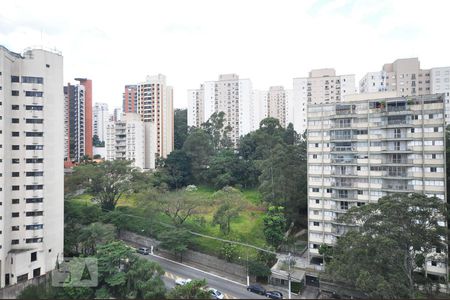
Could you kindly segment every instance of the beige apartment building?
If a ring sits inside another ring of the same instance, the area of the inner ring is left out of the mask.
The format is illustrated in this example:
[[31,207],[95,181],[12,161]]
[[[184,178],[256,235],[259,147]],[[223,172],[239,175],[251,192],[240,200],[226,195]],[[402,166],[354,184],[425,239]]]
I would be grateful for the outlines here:
[[449,103],[450,97],[450,67],[443,67],[427,69],[421,69],[418,58],[406,58],[404,59],[398,59],[391,63],[384,64],[381,71],[368,73],[359,81],[359,89],[361,93],[366,93],[382,91],[390,91],[395,92],[399,96],[406,96],[423,95],[440,93],[444,94],[446,105],[446,111],[444,115],[447,125],[450,120],[450,107]]
[[290,119],[293,123],[296,131],[301,134],[307,129],[307,105],[314,104],[340,102],[343,96],[357,93],[355,82],[355,75],[336,75],[336,70],[329,68],[325,69],[318,69],[310,71],[309,76],[307,77],[293,79],[293,94],[292,103],[289,108],[293,113]]
[[[415,192],[437,197],[446,202],[445,123],[444,119],[445,105],[445,94],[406,96],[399,96],[395,92],[390,92],[352,95],[344,97],[343,101],[335,103],[313,103],[308,105],[308,245],[310,256],[319,256],[318,250],[321,244],[333,245],[338,237],[346,231],[336,220],[351,207],[377,201],[380,197],[397,192]],[[426,263],[427,274],[442,275],[446,274],[446,265],[430,259]]]
[[166,84],[166,77],[161,74],[153,76],[147,76],[145,81],[136,85],[137,111],[145,125],[145,169],[155,169],[155,162],[158,157],[166,158],[169,153],[173,150],[174,136],[174,122],[173,99],[173,91],[172,87]]

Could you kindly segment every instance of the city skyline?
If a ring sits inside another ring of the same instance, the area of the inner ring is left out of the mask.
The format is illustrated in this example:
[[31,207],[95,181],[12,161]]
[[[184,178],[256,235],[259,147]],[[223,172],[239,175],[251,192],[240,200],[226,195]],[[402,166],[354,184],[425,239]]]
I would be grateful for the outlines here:
[[[275,4],[258,1],[257,11],[253,1],[243,3],[225,2],[210,3],[201,1],[195,2],[133,3],[126,5],[109,4],[108,11],[100,20],[96,14],[105,7],[100,3],[81,3],[68,11],[63,12],[46,1],[35,4],[31,2],[5,3],[0,16],[0,38],[5,46],[14,51],[20,52],[30,45],[43,45],[61,50],[65,58],[64,84],[80,76],[94,80],[93,102],[106,102],[112,108],[121,106],[124,85],[136,82],[150,74],[162,73],[167,76],[169,85],[174,86],[174,107],[187,108],[186,91],[197,87],[198,82],[214,80],[218,74],[235,73],[244,78],[251,78],[254,89],[266,89],[271,86],[282,85],[289,89],[293,78],[306,76],[311,69],[334,68],[340,74],[354,74],[357,82],[369,71],[378,69],[384,62],[403,57],[419,57],[424,68],[450,65],[445,52],[447,42],[443,40],[440,47],[429,47],[444,34],[447,2],[433,1],[435,5],[422,7],[420,2],[405,2],[370,1],[363,4],[349,0],[331,1],[304,1],[300,4],[289,1]],[[419,24],[412,20],[423,20]],[[150,38],[141,39],[143,35]]]

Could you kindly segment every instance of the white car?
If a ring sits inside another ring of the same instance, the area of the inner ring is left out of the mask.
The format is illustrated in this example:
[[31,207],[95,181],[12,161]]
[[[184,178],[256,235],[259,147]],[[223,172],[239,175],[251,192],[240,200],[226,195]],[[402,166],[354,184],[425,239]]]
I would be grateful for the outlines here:
[[223,299],[224,297],[224,296],[221,292],[216,289],[212,288],[208,288],[208,290],[214,298],[215,299]]
[[187,279],[179,278],[175,280],[175,284],[178,285],[184,286],[185,285],[191,282],[192,281],[191,279]]

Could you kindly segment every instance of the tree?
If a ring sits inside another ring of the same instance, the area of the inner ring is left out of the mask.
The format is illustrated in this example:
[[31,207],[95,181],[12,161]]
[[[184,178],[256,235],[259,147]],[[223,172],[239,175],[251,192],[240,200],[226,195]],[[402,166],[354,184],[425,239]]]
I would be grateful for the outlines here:
[[197,208],[201,207],[205,203],[205,199],[201,197],[196,197],[189,192],[186,192],[185,190],[181,190],[163,194],[155,198],[148,198],[155,196],[153,194],[143,197],[148,199],[147,204],[149,207],[155,211],[161,212],[170,218],[172,224],[178,227],[182,226],[187,219],[195,213]]
[[444,221],[445,205],[440,199],[419,194],[402,194],[398,193],[380,198],[378,202],[352,208],[339,221],[353,228],[338,240],[336,245],[332,250],[332,258],[326,269],[327,273],[334,278],[352,285],[364,292],[370,297],[383,298],[414,298],[416,279],[414,272],[425,268],[425,253],[431,253],[433,249],[441,249],[441,254],[436,254],[433,260],[446,262],[444,251],[446,244],[441,238],[446,235],[446,228],[439,223]]
[[159,246],[172,252],[182,260],[183,253],[187,250],[192,238],[190,234],[187,230],[183,229],[176,228],[174,229],[168,230],[161,233],[158,236],[159,241],[161,242]]
[[166,291],[164,283],[161,278],[164,274],[164,270],[157,263],[150,261],[146,259],[139,259],[129,270],[126,274],[127,286],[127,298],[144,299],[162,299],[164,296]]
[[214,112],[206,122],[202,124],[202,128],[212,137],[213,144],[216,151],[223,149],[230,149],[233,145],[231,140],[229,137],[229,133],[232,131],[232,127],[228,125],[225,127],[225,113],[221,111],[221,112]]
[[168,185],[171,189],[178,189],[184,186],[187,186],[191,181],[192,175],[191,160],[184,150],[173,150],[167,157],[164,161],[164,166],[163,170],[166,176],[166,181]]
[[187,115],[187,109],[175,109],[174,112],[174,149],[177,150],[181,150],[186,139],[188,134]]
[[224,187],[223,189],[213,194],[213,198],[221,204],[215,213],[213,217],[213,225],[219,225],[221,232],[226,235],[230,233],[231,229],[231,220],[239,215],[239,213],[242,208],[242,193],[238,190],[231,187]]
[[167,299],[211,299],[211,295],[206,288],[207,283],[205,279],[201,280],[193,280],[185,285],[181,285],[177,286],[170,291],[167,295]]
[[263,220],[264,224],[264,233],[267,243],[278,249],[284,238],[284,234],[286,227],[286,219],[284,215],[284,207],[280,206],[270,206]]
[[136,256],[133,250],[121,241],[115,241],[113,242],[99,246],[96,257],[98,261],[99,283],[99,289],[103,289],[102,294],[108,294],[114,297],[123,298],[134,298],[141,299],[154,298],[158,299],[163,297],[165,293],[165,288],[161,276],[165,273],[158,264]]
[[107,161],[94,165],[90,164],[78,166],[74,168],[74,173],[69,178],[69,184],[75,185],[79,187],[87,187],[88,191],[96,197],[100,204],[101,208],[108,211],[114,209],[121,196],[134,190],[131,180],[132,176],[131,175],[134,169],[131,165],[131,161],[121,160],[115,160],[113,161]]
[[87,256],[95,254],[98,246],[102,244],[105,244],[114,240],[116,236],[116,229],[114,225],[110,224],[105,224],[100,222],[96,222],[82,228],[79,234],[79,236],[81,243],[81,253]]
[[214,154],[214,148],[211,136],[204,130],[200,128],[195,128],[188,136],[184,144],[182,149],[191,160],[192,172],[193,178],[195,183],[199,183],[204,182],[203,173],[209,166],[210,157]]
[[105,147],[105,142],[100,140],[98,136],[96,135],[94,135],[93,138],[93,146],[96,147]]

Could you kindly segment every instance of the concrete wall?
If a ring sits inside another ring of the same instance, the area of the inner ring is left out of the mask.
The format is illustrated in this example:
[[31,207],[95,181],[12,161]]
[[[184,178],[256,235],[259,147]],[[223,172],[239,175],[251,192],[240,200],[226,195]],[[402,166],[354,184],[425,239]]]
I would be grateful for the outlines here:
[[[213,256],[197,252],[191,250],[187,250],[183,255],[183,262],[191,262],[200,265],[236,276],[240,277],[244,277],[246,273],[245,267],[237,264],[231,263]],[[144,246],[148,248],[151,246],[158,246],[160,242],[154,239],[136,234],[132,232],[126,231],[121,231],[120,238],[123,240],[138,244]],[[169,252],[163,249],[158,248],[158,252],[169,253]]]
[[0,289],[0,299],[15,299],[24,288],[30,285],[37,285],[46,282],[50,277],[50,273],[47,273],[47,274],[36,277],[24,282],[8,286],[4,288]]

